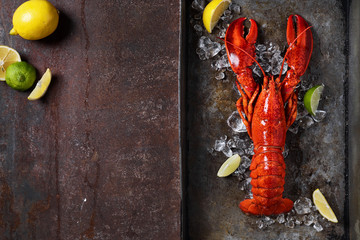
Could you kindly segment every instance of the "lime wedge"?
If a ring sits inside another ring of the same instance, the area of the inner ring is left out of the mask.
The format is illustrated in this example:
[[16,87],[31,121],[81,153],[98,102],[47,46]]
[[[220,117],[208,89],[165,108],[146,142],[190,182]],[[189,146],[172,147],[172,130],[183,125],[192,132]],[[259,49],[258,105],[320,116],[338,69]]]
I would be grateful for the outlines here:
[[205,27],[210,34],[219,20],[221,16],[224,12],[229,6],[231,2],[231,0],[212,0],[205,8],[203,14],[203,22]]
[[240,156],[237,154],[236,154],[232,156],[225,161],[220,168],[217,174],[218,177],[225,177],[230,175],[231,174],[239,167],[241,160]]
[[338,221],[333,211],[326,200],[322,193],[321,193],[319,189],[316,189],[313,193],[313,201],[316,207],[322,216],[332,222],[337,223]]
[[28,100],[36,100],[42,97],[45,93],[46,92],[51,81],[51,72],[49,68],[48,68],[36,85],[36,86],[33,90],[28,97]]
[[323,91],[324,87],[324,85],[317,85],[308,90],[305,94],[304,99],[304,105],[307,110],[311,115],[315,116],[316,114],[316,110],[317,110],[321,95]]

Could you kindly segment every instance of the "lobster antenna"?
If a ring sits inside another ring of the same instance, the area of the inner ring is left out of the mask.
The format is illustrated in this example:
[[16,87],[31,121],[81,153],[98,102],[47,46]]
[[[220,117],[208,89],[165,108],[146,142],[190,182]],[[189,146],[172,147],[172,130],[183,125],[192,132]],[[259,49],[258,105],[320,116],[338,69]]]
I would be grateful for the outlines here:
[[287,55],[292,46],[299,37],[313,26],[310,26],[308,27],[304,30],[290,43],[289,47],[286,52],[283,59],[281,67],[279,74],[279,77],[278,80],[279,78],[279,82],[282,74],[283,67],[286,59],[286,57]]
[[231,45],[245,53],[247,55],[253,60],[254,60],[259,67],[264,77],[266,76],[264,71],[263,69],[256,59],[250,55],[250,54],[240,47],[235,45],[235,44],[232,43],[223,39],[219,38],[220,39],[226,43],[230,44]]

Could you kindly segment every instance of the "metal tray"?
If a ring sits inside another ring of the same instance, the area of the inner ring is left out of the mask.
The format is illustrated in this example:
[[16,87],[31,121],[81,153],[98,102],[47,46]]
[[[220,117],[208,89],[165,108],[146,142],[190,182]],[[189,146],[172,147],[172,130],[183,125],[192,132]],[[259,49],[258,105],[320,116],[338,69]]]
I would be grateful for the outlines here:
[[[360,239],[359,208],[358,197],[360,193],[355,184],[359,181],[358,166],[359,152],[357,148],[360,134],[359,111],[359,44],[359,1],[339,1],[335,0],[319,1],[254,1],[250,0],[240,1],[232,0],[241,6],[241,13],[233,17],[248,17],[257,21],[259,29],[258,43],[272,42],[284,50],[286,45],[286,29],[287,17],[292,14],[298,14],[304,17],[312,27],[314,42],[314,48],[309,67],[301,79],[310,86],[324,83],[326,87],[319,107],[327,112],[324,120],[306,129],[300,128],[297,134],[288,132],[286,142],[290,152],[285,160],[286,166],[286,180],[284,196],[294,200],[303,197],[311,198],[312,192],[317,188],[323,191],[339,220],[337,224],[324,223],[323,231],[318,232],[311,226],[300,225],[292,228],[276,223],[260,230],[256,222],[260,218],[243,214],[238,207],[239,202],[245,198],[245,193],[239,189],[239,181],[236,177],[216,178],[217,170],[227,157],[220,152],[213,152],[214,141],[224,135],[235,136],[226,122],[229,115],[236,110],[235,103],[238,97],[233,85],[234,76],[226,72],[226,81],[215,80],[216,71],[211,66],[212,59],[201,61],[195,51],[200,37],[194,29],[194,10],[191,6],[192,1],[183,2],[182,71],[180,75],[181,82],[182,116],[182,150],[183,208],[182,227],[184,239]],[[246,134],[237,134],[242,138],[247,138]]]

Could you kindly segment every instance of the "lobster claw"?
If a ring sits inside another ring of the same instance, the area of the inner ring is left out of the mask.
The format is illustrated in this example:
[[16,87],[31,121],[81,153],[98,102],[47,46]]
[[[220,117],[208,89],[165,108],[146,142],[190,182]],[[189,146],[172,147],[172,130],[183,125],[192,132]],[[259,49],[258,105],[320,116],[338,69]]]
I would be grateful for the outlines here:
[[255,47],[254,45],[256,41],[258,32],[256,22],[250,18],[251,26],[245,39],[244,36],[244,21],[247,19],[243,17],[235,20],[231,23],[226,32],[225,39],[225,44],[229,61],[232,68],[234,72],[238,75],[242,72],[246,70],[246,68],[252,65],[254,61],[245,53],[242,50],[246,51],[249,55],[255,58]]
[[[309,27],[307,22],[299,15],[292,15],[288,17],[287,30],[287,40],[289,48],[286,58],[288,65],[294,72],[297,77],[302,76],[305,72],[309,63],[313,48],[313,39],[312,34],[310,30],[305,30]],[[296,28],[294,25],[294,18],[296,22]]]

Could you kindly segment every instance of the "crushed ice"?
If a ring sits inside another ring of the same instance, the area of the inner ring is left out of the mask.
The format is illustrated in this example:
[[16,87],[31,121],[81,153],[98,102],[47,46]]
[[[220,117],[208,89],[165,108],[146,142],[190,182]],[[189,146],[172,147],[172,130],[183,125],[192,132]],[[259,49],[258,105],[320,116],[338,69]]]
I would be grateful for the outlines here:
[[294,209],[287,213],[280,214],[276,216],[270,216],[272,217],[264,216],[259,218],[256,222],[259,229],[264,229],[276,222],[280,224],[284,224],[285,227],[290,228],[294,228],[297,226],[303,225],[308,226],[312,226],[315,230],[319,232],[323,230],[323,226],[326,220],[321,217],[321,216],[314,207],[310,198],[302,197],[294,202]]

